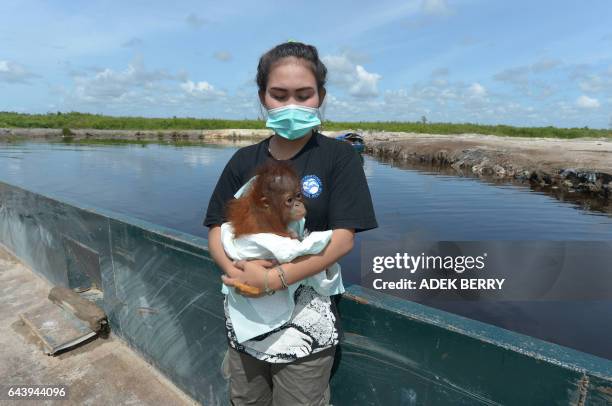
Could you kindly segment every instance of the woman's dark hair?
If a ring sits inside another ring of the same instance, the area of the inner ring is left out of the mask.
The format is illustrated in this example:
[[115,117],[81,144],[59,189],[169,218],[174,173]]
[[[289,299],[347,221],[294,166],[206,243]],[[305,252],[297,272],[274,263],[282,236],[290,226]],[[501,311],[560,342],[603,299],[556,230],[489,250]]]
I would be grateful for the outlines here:
[[271,67],[279,60],[286,57],[294,57],[300,59],[306,60],[316,80],[317,84],[318,90],[323,89],[326,83],[327,69],[319,58],[317,49],[313,46],[299,42],[292,41],[280,44],[271,49],[261,56],[257,70],[256,82],[260,92],[264,92],[267,87]]

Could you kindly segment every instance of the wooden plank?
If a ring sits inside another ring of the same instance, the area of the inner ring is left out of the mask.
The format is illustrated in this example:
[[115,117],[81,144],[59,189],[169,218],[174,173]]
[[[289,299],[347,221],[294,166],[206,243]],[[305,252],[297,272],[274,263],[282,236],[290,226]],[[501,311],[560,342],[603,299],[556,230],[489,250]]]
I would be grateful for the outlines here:
[[88,339],[98,334],[89,328],[89,326],[69,312],[50,302],[43,302],[43,303],[21,314],[20,317],[24,322],[40,339],[44,346],[46,354],[53,355],[60,351],[71,348]]

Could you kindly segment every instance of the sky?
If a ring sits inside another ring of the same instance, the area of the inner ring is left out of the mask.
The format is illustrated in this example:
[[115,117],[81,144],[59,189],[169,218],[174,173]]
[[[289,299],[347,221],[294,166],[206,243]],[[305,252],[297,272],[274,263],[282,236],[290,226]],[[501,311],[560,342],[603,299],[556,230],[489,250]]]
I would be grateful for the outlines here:
[[122,116],[254,119],[262,116],[254,77],[260,56],[276,45],[291,39],[314,45],[328,70],[327,95],[321,110],[324,119],[335,121],[416,121],[493,124],[537,126],[612,128],[612,2],[608,0],[593,1],[456,0],[372,1],[243,1],[57,1],[1,0],[0,5],[0,111],[37,113],[77,111]]

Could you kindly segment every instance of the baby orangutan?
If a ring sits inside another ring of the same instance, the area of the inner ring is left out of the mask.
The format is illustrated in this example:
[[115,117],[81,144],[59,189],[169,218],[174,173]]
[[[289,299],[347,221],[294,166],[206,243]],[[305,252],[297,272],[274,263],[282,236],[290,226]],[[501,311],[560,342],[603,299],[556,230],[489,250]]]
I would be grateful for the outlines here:
[[281,236],[293,238],[297,237],[288,231],[289,222],[301,220],[307,214],[303,201],[300,182],[298,177],[289,163],[271,161],[258,168],[255,174],[256,178],[248,191],[242,197],[229,201],[226,211],[228,221],[232,223],[234,231],[234,238],[238,238],[243,235],[258,233],[273,233]]
[[[255,173],[256,178],[248,191],[239,198],[229,201],[226,208],[227,220],[232,224],[235,239],[245,235],[259,233],[272,233],[283,237],[298,238],[297,234],[288,228],[289,223],[293,221],[299,221],[306,216],[306,210],[301,192],[301,186],[299,178],[289,163],[278,161],[269,161],[258,168]],[[240,284],[240,289],[256,295],[262,293],[260,289],[244,284]]]

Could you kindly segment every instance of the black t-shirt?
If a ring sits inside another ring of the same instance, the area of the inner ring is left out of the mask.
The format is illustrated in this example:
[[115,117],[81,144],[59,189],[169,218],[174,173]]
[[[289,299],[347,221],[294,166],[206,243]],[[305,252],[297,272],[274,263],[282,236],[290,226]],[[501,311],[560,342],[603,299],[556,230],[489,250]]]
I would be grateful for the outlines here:
[[[315,132],[301,150],[289,160],[300,178],[307,212],[305,229],[311,231],[322,231],[339,228],[353,229],[358,232],[376,228],[377,224],[370,193],[359,155],[350,144]],[[301,286],[294,294],[296,307],[288,322],[273,330],[239,344],[236,339],[231,322],[225,308],[227,340],[232,348],[268,362],[289,362],[337,344],[342,336],[342,329],[335,302],[332,298],[320,295],[310,287]],[[239,149],[225,166],[211,197],[204,222],[205,226],[224,223],[226,219],[224,207],[240,187],[254,175],[255,169],[269,159],[274,159],[268,151],[270,137],[258,143]]]
[[[378,227],[368,186],[359,155],[351,145],[344,141],[334,139],[315,132],[301,150],[289,160],[302,181],[302,190],[307,211],[305,228],[311,231],[321,231],[339,228],[355,229],[355,233]],[[209,226],[226,222],[225,206],[241,186],[253,176],[256,168],[267,160],[273,159],[267,150],[271,136],[259,143],[239,149],[232,157],[226,165],[211,197],[203,224]]]

